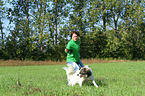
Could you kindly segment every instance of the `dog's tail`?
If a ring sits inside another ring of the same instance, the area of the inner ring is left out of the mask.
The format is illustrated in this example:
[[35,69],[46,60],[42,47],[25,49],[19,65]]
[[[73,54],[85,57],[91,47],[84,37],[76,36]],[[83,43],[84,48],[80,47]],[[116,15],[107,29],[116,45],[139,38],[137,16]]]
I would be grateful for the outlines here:
[[68,67],[63,67],[63,69],[67,72],[65,73],[70,74],[73,70],[74,72],[74,68],[71,64],[67,64]]
[[63,67],[63,68],[66,72],[67,76],[70,72],[69,71],[69,67]]
[[62,67],[66,72],[68,69],[68,67]]

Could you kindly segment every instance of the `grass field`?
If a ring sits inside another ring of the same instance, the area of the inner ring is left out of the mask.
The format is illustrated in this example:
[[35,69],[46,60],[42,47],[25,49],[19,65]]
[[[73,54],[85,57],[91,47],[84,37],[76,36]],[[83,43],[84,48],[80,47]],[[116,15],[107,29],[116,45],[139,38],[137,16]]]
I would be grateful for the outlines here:
[[99,86],[99,88],[94,87],[91,83],[92,82],[84,83],[82,87],[78,85],[74,86],[74,87],[65,85],[67,84],[67,83],[65,71],[61,68],[67,65],[53,65],[33,66],[21,66],[20,69],[20,81],[22,85],[22,87],[17,86],[16,81],[17,83],[18,78],[18,74],[19,66],[11,67],[0,67],[0,96],[52,96],[145,96],[145,62],[115,62],[113,63],[105,63],[89,64],[93,72],[95,79],[96,82]]

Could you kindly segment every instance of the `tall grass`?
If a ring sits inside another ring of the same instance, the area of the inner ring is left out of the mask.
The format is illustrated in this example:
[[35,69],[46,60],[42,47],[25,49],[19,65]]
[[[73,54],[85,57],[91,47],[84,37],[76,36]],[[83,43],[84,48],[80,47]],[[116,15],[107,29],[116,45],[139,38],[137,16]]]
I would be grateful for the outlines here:
[[[84,83],[82,87],[78,86],[80,85],[75,85],[74,87],[70,86],[66,86],[67,82],[65,71],[61,68],[67,65],[54,65],[34,66],[22,66],[20,67],[20,71],[18,66],[12,67],[0,67],[0,87],[1,91],[0,92],[0,96],[20,96],[25,95],[25,96],[29,95],[34,96],[73,96],[71,95],[78,96],[144,96],[145,94],[145,62],[116,62],[112,63],[99,63],[89,64],[92,70],[93,70],[93,74],[95,78],[96,83],[99,85],[99,88],[94,87],[91,83],[91,82]],[[17,82],[18,77],[18,73],[19,72],[20,72],[20,81],[22,85],[22,87],[17,86],[16,82]]]

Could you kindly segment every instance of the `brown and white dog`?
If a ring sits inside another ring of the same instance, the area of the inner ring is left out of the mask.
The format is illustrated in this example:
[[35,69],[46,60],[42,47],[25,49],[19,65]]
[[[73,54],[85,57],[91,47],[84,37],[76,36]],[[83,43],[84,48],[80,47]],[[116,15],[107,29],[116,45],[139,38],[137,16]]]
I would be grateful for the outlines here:
[[81,87],[83,82],[83,81],[90,80],[91,80],[95,87],[99,87],[98,86],[95,81],[93,76],[93,72],[89,66],[87,65],[86,65],[83,67],[82,67],[79,69],[75,71],[74,72],[74,68],[71,64],[67,64],[68,67],[64,67],[62,68],[66,71],[67,77],[68,81],[69,79],[68,85],[72,85],[73,86],[78,83]]

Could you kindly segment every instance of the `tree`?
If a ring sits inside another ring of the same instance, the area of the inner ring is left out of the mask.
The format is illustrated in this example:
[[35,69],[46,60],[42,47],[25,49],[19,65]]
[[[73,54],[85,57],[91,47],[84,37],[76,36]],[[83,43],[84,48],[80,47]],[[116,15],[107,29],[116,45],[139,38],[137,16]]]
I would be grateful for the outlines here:
[[[5,8],[3,5],[3,1],[0,1],[2,6],[0,6],[0,23],[0,38],[2,39],[0,42],[0,52],[1,56],[5,57],[5,59],[26,59],[39,60],[52,60],[56,61],[65,59],[66,55],[64,52],[67,43],[70,39],[70,32],[75,30],[79,32],[81,36],[80,38],[81,52],[81,58],[104,58],[108,57],[128,59],[145,59],[145,34],[144,10],[144,1],[140,0],[122,0],[120,1],[116,0],[114,1],[110,0],[104,1],[106,0],[15,0],[11,1],[13,8]],[[7,28],[2,25],[5,15],[9,20],[9,24],[14,23],[14,29],[11,29],[11,25],[8,26],[7,29],[10,33],[7,37],[3,34],[6,32],[2,29]]]
[[109,10],[110,8],[110,13],[112,17],[113,21],[114,26],[113,24],[114,28],[113,28],[115,31],[115,35],[117,39],[118,34],[118,30],[119,18],[120,18],[122,14],[120,13],[123,13],[123,7],[124,9],[123,3],[125,2],[122,1],[114,0],[110,3],[112,4],[108,7],[110,7]]
[[30,42],[31,33],[30,18],[29,11],[30,7],[29,4],[30,6],[30,1],[28,0],[20,0],[16,1],[14,0],[12,1],[11,2],[12,6],[13,4],[13,9],[11,9],[11,15],[9,16],[10,22],[10,23],[14,23],[15,25],[15,26],[14,30],[10,30],[11,33],[14,34],[15,34],[15,38],[13,39],[16,39],[12,41],[16,41],[12,43],[16,46],[14,47],[12,47],[16,50],[15,54],[16,52],[16,55],[20,56],[21,60],[23,58],[24,60],[30,47],[30,43],[29,40]]
[[145,34],[141,32],[141,26],[140,26],[142,23],[144,15],[143,8],[142,4],[138,3],[135,2],[137,1],[134,1],[130,2],[126,0],[125,11],[125,15],[124,15],[125,17],[124,18],[125,24],[124,24],[126,28],[126,34],[128,34],[126,38],[126,40],[128,43],[129,50],[127,51],[130,51],[131,55],[131,57],[129,58],[133,59],[140,58],[144,56],[141,56],[141,52],[142,54],[144,53],[140,51],[142,51],[143,45],[141,42],[145,42],[141,40],[143,40],[143,34]]
[[0,18],[0,25],[1,37],[1,43],[0,41],[1,46],[0,44],[1,47],[4,46],[4,38],[3,25],[2,18],[3,20],[5,16],[4,15],[5,9],[4,5],[4,1],[0,0],[0,15],[1,13]]

